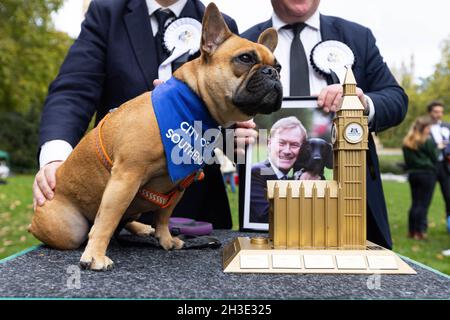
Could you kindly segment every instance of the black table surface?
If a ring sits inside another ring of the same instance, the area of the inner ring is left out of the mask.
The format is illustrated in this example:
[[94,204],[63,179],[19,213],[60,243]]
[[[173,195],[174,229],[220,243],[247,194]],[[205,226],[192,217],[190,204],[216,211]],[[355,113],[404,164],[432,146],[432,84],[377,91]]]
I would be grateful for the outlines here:
[[[113,240],[108,250],[108,255],[115,263],[115,268],[108,272],[99,272],[79,270],[78,262],[83,250],[67,251],[60,251],[41,246],[20,255],[4,260],[0,263],[0,298],[101,298],[196,299],[433,299],[450,299],[450,277],[406,258],[403,259],[416,271],[418,275],[332,275],[310,274],[232,274],[223,272],[222,263],[222,249],[196,249],[169,251],[147,246],[124,246]],[[228,243],[237,236],[246,236],[250,234],[216,229],[213,234],[224,244]]]

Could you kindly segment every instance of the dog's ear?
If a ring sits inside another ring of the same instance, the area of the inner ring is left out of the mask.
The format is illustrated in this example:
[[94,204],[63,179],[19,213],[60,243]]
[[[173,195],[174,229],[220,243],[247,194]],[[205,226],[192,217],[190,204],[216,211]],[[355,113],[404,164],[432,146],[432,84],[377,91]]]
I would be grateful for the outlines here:
[[302,143],[302,144],[300,148],[299,153],[296,160],[294,164],[294,172],[306,167],[309,164],[311,156],[311,146],[308,140],[307,140]]
[[202,53],[210,56],[214,54],[218,47],[229,38],[232,34],[224,20],[222,15],[217,7],[214,3],[210,3],[206,8],[202,23],[202,30],[201,49]]
[[325,165],[327,168],[332,169],[333,167],[333,151],[332,146],[330,143],[326,143],[325,148],[324,156],[325,160]]
[[265,46],[272,52],[276,49],[278,42],[278,36],[277,31],[273,28],[268,28],[260,35],[257,42]]

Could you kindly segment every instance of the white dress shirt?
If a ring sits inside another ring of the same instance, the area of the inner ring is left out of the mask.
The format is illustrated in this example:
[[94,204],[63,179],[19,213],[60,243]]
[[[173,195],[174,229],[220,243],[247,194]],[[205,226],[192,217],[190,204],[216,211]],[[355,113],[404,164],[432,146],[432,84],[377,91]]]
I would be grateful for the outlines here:
[[437,144],[442,144],[450,140],[450,130],[446,127],[442,126],[442,121],[438,121],[437,123],[432,125],[430,130],[434,140]]
[[[290,50],[294,35],[291,29],[283,29],[283,27],[289,24],[283,21],[274,13],[272,17],[272,21],[273,27],[277,30],[279,38],[278,40],[278,44],[274,53],[277,59],[282,66],[281,73],[281,81],[283,86],[284,96],[290,96]],[[319,11],[316,11],[306,22],[305,20],[306,27],[301,31],[300,36],[305,52],[307,59],[309,59],[313,47],[322,40],[320,32],[320,18]],[[315,71],[309,62],[309,79],[311,95],[318,95],[323,88],[327,86],[326,79]]]
[[[273,13],[272,20],[272,26],[278,31],[278,44],[274,53],[277,59],[282,66],[281,73],[281,80],[283,87],[284,96],[290,96],[290,50],[294,35],[291,29],[283,29],[283,27],[289,24],[280,19],[275,12]],[[300,39],[303,45],[308,62],[312,50],[316,44],[322,41],[320,30],[320,12],[317,10],[309,19],[305,21],[306,27],[300,32]],[[315,71],[309,62],[309,75],[310,91],[312,96],[318,96],[322,89],[326,87],[327,85],[326,79],[321,75]],[[375,110],[372,100],[366,94],[365,96],[369,105],[369,113],[368,117],[370,123],[374,116]]]
[[[450,139],[450,130],[446,127],[442,126],[442,121],[438,121],[437,123],[432,125],[430,129],[431,133],[432,136],[437,146],[438,145],[445,145]],[[438,156],[438,160],[441,161],[444,159],[442,152],[440,152]]]
[[[39,163],[41,168],[45,165],[51,162],[56,161],[65,161],[73,150],[72,146],[66,141],[62,140],[53,140],[46,142],[42,145],[41,150],[39,157]],[[158,23],[156,19],[153,14],[156,11],[160,9],[169,10],[178,18],[187,2],[187,0],[180,0],[176,2],[172,5],[167,7],[162,6],[154,0],[146,0],[147,7],[148,7],[153,36],[155,36],[158,30]]]
[[177,18],[179,17],[187,2],[187,0],[180,0],[171,5],[167,7],[164,7],[159,4],[156,0],[146,0],[146,3],[148,8],[153,35],[154,36],[155,36],[159,28],[157,20],[153,15],[154,12],[160,9],[165,10],[170,10]]

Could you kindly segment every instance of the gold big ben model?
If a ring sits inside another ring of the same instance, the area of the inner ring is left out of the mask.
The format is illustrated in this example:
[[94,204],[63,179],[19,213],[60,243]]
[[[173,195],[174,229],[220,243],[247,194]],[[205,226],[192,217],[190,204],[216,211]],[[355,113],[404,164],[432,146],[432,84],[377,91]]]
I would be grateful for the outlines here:
[[368,117],[363,115],[364,108],[360,100],[356,94],[356,81],[350,67],[344,80],[343,91],[343,97],[341,107],[335,116],[332,132],[332,138],[334,157],[334,178],[339,186],[338,201],[338,247],[346,249],[360,249],[365,247],[366,243],[366,151],[368,148]]
[[366,241],[366,154],[368,147],[368,117],[364,115],[364,108],[356,94],[356,81],[351,68],[348,68],[343,85],[343,99],[333,121],[332,138],[334,157],[333,181],[319,180],[279,180],[267,181],[267,197],[269,201],[269,237],[238,238],[224,248],[223,255],[224,272],[277,273],[371,273],[414,274],[413,270],[393,252]]
[[366,245],[366,153],[368,141],[368,133],[367,116],[363,115],[364,108],[356,94],[356,82],[351,69],[348,69],[343,86],[343,96],[340,107],[333,121],[332,138],[334,157],[333,181],[268,181],[268,198],[270,203],[269,220],[269,237],[275,249],[291,249],[295,248],[316,249],[340,248],[345,249],[364,249]]

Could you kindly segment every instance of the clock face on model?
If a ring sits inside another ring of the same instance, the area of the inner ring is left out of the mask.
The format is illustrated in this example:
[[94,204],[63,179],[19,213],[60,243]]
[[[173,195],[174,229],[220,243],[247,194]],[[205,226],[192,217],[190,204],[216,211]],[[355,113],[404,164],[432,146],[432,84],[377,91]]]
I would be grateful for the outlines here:
[[344,137],[346,141],[353,144],[362,141],[363,136],[364,134],[364,130],[361,124],[353,122],[355,123],[353,123],[348,124],[345,128],[344,133]]

